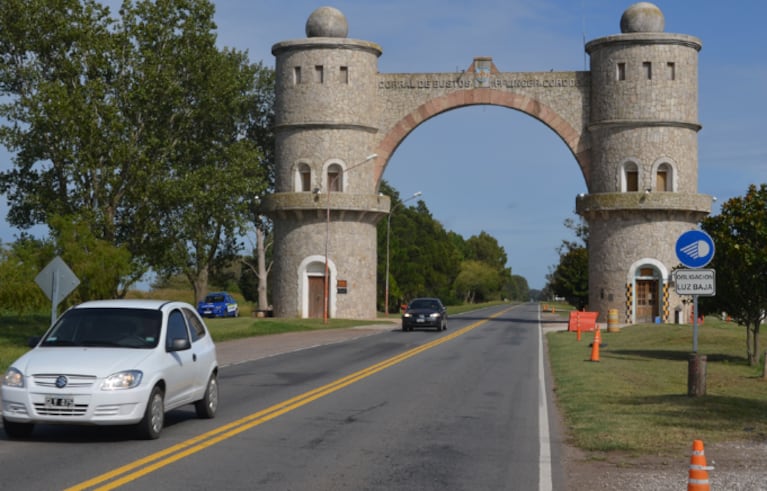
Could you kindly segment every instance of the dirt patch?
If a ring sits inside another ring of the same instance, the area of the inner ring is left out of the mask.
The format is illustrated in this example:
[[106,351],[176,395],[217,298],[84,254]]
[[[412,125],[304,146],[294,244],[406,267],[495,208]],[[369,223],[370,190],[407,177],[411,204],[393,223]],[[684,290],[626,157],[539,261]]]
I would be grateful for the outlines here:
[[[690,442],[690,451],[670,456],[634,456],[618,453],[603,454],[586,452],[570,446],[565,447],[565,469],[568,491],[615,490],[633,490],[674,491],[684,489],[688,482],[692,442]],[[706,463],[714,468],[708,471],[711,488],[718,490],[763,491],[767,490],[767,442],[757,443],[730,442],[705,446]]]

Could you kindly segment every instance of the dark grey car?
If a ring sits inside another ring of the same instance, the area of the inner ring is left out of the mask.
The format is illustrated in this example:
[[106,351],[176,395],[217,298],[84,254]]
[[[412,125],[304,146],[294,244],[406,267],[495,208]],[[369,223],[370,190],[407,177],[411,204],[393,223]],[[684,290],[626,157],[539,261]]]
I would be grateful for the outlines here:
[[438,331],[447,329],[447,312],[446,308],[438,298],[416,298],[409,303],[402,315],[402,331],[411,331],[415,328],[426,327],[435,327]]

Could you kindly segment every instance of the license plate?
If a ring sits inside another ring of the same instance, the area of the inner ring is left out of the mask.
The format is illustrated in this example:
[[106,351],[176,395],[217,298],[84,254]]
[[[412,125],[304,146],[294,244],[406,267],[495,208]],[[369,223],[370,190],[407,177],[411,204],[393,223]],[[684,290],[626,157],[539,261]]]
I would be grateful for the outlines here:
[[423,318],[419,318],[415,321],[418,323],[424,323],[425,321],[425,319]]
[[74,399],[65,397],[46,397],[45,403],[47,407],[64,408],[70,408],[74,406]]

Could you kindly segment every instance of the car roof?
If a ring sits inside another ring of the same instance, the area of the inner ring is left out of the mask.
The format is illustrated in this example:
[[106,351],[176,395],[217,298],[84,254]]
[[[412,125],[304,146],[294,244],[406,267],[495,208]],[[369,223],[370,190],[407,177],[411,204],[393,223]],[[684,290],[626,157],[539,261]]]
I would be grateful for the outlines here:
[[80,309],[89,308],[120,308],[143,309],[149,309],[158,310],[162,309],[165,305],[174,303],[186,305],[185,303],[166,300],[148,299],[110,299],[106,300],[99,300],[87,301],[72,308]]

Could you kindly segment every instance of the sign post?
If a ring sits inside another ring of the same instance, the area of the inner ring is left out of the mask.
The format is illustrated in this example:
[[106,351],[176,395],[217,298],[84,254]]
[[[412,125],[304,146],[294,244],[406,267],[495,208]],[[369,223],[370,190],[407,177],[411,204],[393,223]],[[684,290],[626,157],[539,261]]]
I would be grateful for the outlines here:
[[51,325],[54,323],[57,317],[57,308],[60,302],[70,294],[80,283],[80,281],[60,256],[57,256],[36,276],[35,281],[38,285],[52,302]]
[[681,269],[674,272],[676,294],[691,295],[693,299],[693,347],[688,366],[688,395],[693,396],[705,395],[706,355],[698,356],[698,295],[704,295],[711,296],[715,295],[715,270],[701,270],[712,260],[715,250],[713,239],[706,232],[699,230],[691,230],[682,234],[677,240],[675,250],[677,257],[681,263],[691,269]]
[[[677,240],[675,249],[677,257],[684,266],[696,269],[705,267],[713,258],[715,250],[713,240],[706,232],[699,230],[691,230],[682,234]],[[680,292],[678,285],[676,292],[679,294],[691,294],[693,298],[693,353],[697,353],[698,315],[698,294],[714,295],[714,290],[710,293],[695,293],[694,291]],[[711,288],[715,289],[714,283],[712,277],[711,284]],[[679,270],[676,275],[678,278]]]

